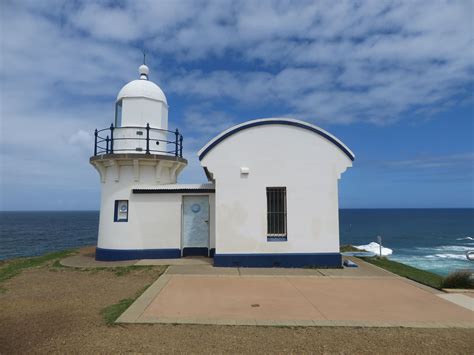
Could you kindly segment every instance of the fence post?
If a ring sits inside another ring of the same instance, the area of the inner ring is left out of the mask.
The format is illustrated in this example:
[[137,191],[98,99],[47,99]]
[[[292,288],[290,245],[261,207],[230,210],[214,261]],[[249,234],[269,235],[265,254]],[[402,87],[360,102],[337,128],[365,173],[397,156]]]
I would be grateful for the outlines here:
[[107,134],[106,141],[106,154],[110,153],[109,152],[109,140],[110,140],[108,135]]
[[97,143],[98,131],[99,130],[95,129],[94,136],[95,136],[94,149],[94,156],[98,155],[97,154]]
[[182,159],[183,145],[183,137],[184,136],[180,135],[180,156]]
[[175,134],[175,156],[178,156],[179,151],[178,150],[179,137],[179,133],[178,129],[176,129]]
[[149,135],[150,127],[149,123],[147,123],[146,128],[146,154],[150,154],[149,143]]
[[110,144],[110,153],[113,154],[114,152],[113,141],[114,143],[114,137],[113,132],[114,134],[114,128],[113,124],[111,124],[110,129],[111,133]]

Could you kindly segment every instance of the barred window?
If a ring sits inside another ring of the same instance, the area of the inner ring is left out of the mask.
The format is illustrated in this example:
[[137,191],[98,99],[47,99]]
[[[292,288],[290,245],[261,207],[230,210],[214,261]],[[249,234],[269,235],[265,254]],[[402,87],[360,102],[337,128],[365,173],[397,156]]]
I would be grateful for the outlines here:
[[267,199],[267,240],[271,241],[276,240],[287,240],[287,216],[286,187],[266,187]]

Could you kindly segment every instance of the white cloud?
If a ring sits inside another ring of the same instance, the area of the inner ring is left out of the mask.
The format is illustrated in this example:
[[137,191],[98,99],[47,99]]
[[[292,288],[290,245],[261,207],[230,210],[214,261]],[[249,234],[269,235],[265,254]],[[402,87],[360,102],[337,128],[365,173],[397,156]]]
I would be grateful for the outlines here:
[[468,168],[473,176],[474,172],[474,153],[465,153],[461,154],[457,154],[436,156],[429,156],[419,157],[412,159],[398,160],[388,161],[383,163],[384,166],[403,169],[403,168],[416,169],[440,169],[458,167]]
[[[472,102],[471,87],[474,68],[472,1],[264,1],[155,1],[151,0],[112,2],[52,0],[42,1],[7,1],[0,3],[0,92],[2,180],[14,184],[22,173],[10,165],[19,160],[44,168],[37,179],[26,179],[25,183],[33,184],[50,179],[72,182],[94,174],[87,162],[87,133],[98,127],[105,127],[112,121],[114,98],[123,83],[135,78],[141,47],[147,47],[154,78],[159,78],[167,92],[189,102],[189,107],[183,109],[185,126],[195,126],[186,137],[187,149],[196,149],[218,131],[242,120],[235,112],[241,109],[247,112],[262,110],[276,116],[291,116],[324,123],[372,122],[378,124],[390,124],[418,112],[424,115],[442,110],[456,102]],[[73,164],[71,157],[83,160],[84,164]]]
[[68,142],[69,144],[74,145],[90,153],[91,148],[93,145],[93,135],[89,132],[87,132],[81,129],[77,131],[69,137]]

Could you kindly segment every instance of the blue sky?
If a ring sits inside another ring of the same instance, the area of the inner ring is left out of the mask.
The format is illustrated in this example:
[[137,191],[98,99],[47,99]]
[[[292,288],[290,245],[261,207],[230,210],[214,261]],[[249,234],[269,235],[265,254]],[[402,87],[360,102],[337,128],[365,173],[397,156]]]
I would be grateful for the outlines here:
[[100,192],[99,177],[88,161],[93,149],[92,131],[107,126],[113,121],[115,96],[124,84],[138,77],[137,68],[141,63],[143,47],[148,51],[147,62],[151,70],[150,79],[159,84],[167,96],[170,107],[169,125],[180,129],[185,135],[185,156],[190,163],[179,178],[182,183],[206,181],[195,153],[210,139],[233,124],[260,117],[294,117],[314,123],[333,133],[355,152],[356,160],[340,181],[340,205],[345,208],[436,207],[474,207],[473,1],[203,1],[6,1],[1,1],[0,132],[0,210],[59,210],[98,209]]

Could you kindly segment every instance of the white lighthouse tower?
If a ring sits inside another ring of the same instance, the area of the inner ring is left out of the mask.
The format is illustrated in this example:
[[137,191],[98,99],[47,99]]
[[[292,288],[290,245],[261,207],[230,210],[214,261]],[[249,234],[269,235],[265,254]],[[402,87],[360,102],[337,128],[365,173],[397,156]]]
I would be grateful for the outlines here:
[[182,136],[177,129],[172,131],[168,130],[168,106],[166,96],[159,86],[149,80],[149,68],[144,64],[139,67],[139,79],[131,81],[122,88],[117,96],[115,108],[115,121],[110,127],[95,131],[94,155],[89,160],[99,173],[101,181],[101,201],[98,240],[96,258],[100,260],[115,260],[147,257],[138,251],[147,250],[149,255],[154,250],[160,250],[164,257],[174,257],[166,254],[166,240],[158,238],[155,233],[150,232],[136,233],[143,228],[143,221],[154,218],[153,211],[142,212],[146,203],[141,196],[133,195],[133,189],[146,188],[166,184],[175,184],[179,173],[188,163],[182,156]]

